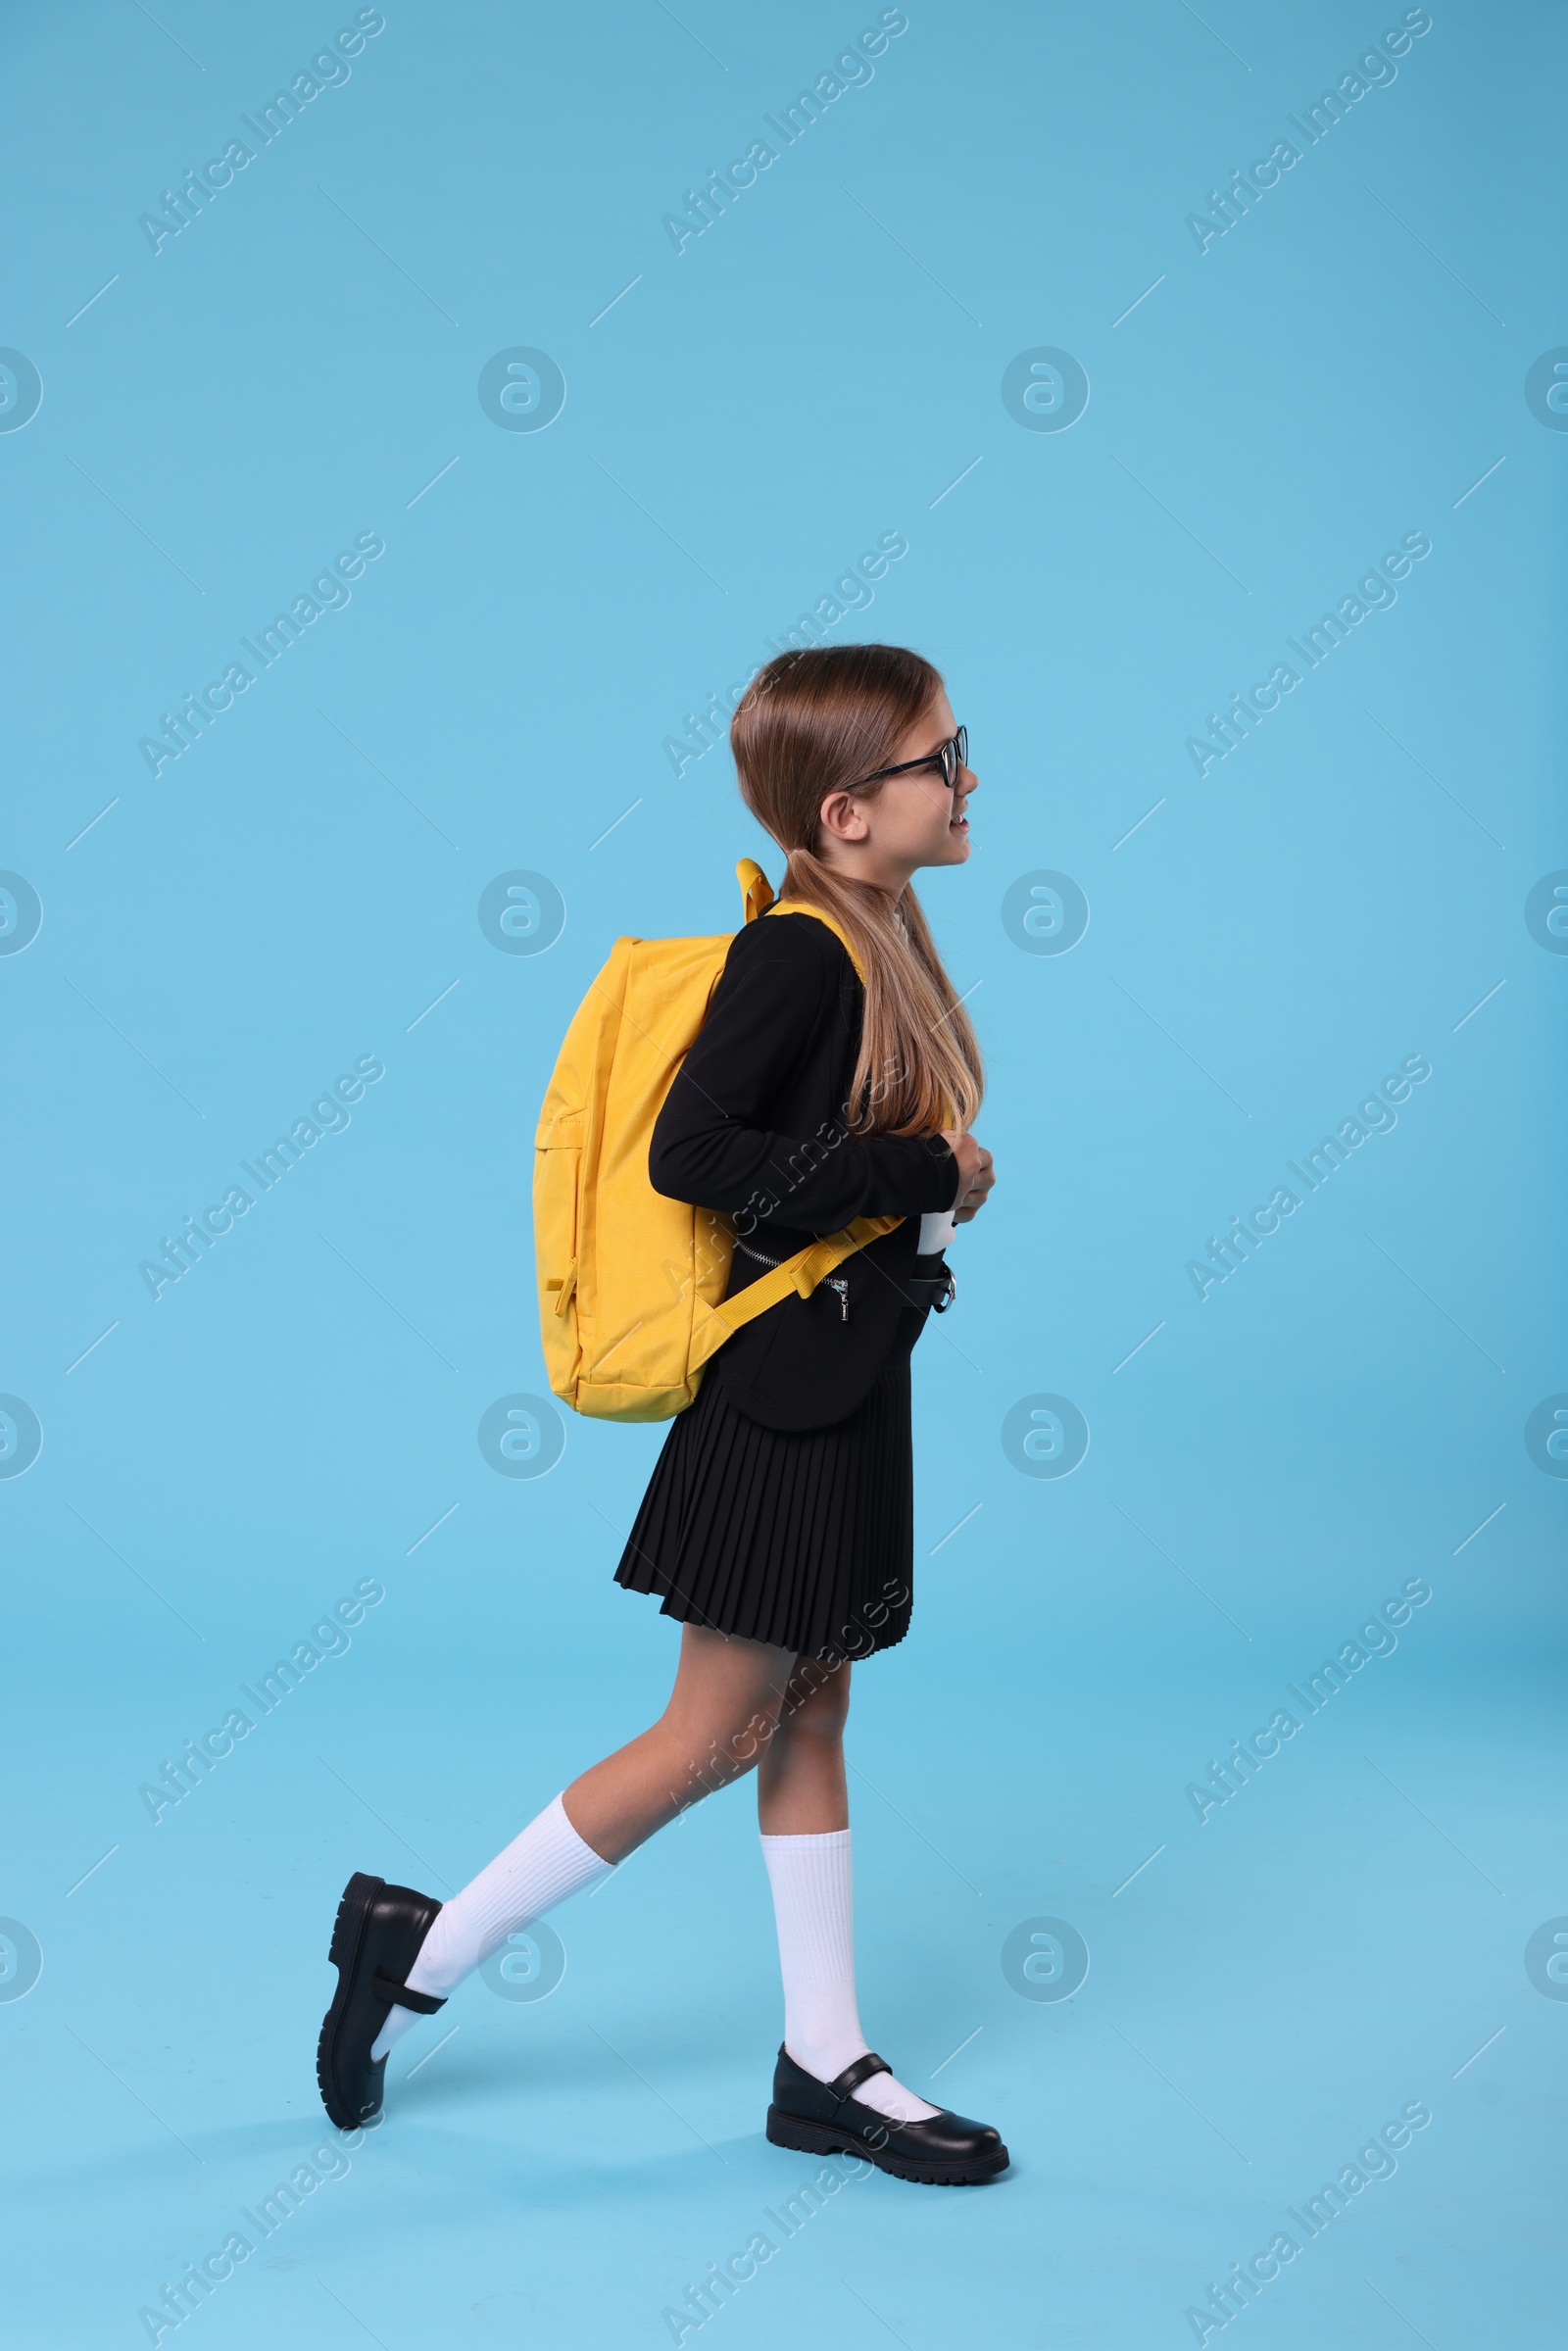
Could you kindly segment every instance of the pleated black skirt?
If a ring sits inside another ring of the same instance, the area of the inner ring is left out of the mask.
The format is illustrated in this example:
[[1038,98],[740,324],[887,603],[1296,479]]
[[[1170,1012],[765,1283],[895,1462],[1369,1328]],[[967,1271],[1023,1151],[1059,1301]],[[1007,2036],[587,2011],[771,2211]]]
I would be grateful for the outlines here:
[[804,1433],[776,1432],[747,1418],[726,1397],[722,1351],[710,1366],[694,1402],[672,1423],[614,1575],[625,1589],[660,1595],[666,1616],[836,1663],[897,1644],[907,1633],[912,1603],[912,1454],[910,1413],[910,1347],[923,1317],[907,1313],[888,1361],[858,1410],[839,1424]]

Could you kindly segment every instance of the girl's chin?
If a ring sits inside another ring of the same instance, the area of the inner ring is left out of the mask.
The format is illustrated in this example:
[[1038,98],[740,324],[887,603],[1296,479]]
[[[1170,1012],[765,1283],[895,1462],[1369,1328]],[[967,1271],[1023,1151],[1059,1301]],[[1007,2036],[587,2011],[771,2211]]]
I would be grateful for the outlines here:
[[922,861],[931,866],[964,862],[970,855],[971,837],[967,829],[957,829],[950,826],[946,829],[940,846],[934,846],[931,854]]

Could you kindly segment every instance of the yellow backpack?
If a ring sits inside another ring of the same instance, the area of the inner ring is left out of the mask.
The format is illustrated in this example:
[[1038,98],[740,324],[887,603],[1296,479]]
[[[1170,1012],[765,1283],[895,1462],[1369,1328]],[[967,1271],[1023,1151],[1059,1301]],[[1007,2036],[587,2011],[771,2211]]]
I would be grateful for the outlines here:
[[[702,1027],[732,938],[727,935],[667,940],[619,939],[568,1027],[537,1123],[533,1196],[535,1249],[543,1351],[552,1391],[582,1415],[627,1423],[670,1419],[695,1400],[705,1363],[731,1334],[793,1292],[806,1298],[845,1257],[905,1221],[897,1215],[864,1216],[808,1247],[725,1301],[734,1238],[732,1217],[664,1198],[653,1189],[647,1167],[654,1124],[683,1058]],[[747,923],[765,913],[805,912],[828,923],[857,961],[839,925],[812,906],[775,898],[761,867],[746,857],[737,866]]]

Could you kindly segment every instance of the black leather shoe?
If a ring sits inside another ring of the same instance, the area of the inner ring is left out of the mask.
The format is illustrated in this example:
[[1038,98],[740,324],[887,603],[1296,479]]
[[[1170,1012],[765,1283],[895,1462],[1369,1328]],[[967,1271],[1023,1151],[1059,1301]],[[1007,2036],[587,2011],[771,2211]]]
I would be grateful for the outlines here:
[[848,2153],[862,2157],[898,2179],[933,2184],[976,2183],[1006,2170],[1010,2158],[996,2130],[947,2110],[921,2122],[895,2123],[854,2097],[852,2091],[872,2075],[893,2070],[872,2052],[857,2060],[829,2084],[801,2069],[781,2045],[774,2077],[773,2102],[768,2111],[765,2135],[772,2144],[815,2154]]
[[343,2131],[370,2122],[381,2109],[385,2059],[371,2063],[370,2052],[393,2003],[425,2015],[436,2013],[446,2001],[408,1989],[404,1981],[442,1904],[408,1887],[388,1884],[376,1877],[356,1873],[348,1882],[337,1912],[328,1957],[339,1973],[338,1986],[319,2034],[317,2065],[318,2085],[329,2119]]

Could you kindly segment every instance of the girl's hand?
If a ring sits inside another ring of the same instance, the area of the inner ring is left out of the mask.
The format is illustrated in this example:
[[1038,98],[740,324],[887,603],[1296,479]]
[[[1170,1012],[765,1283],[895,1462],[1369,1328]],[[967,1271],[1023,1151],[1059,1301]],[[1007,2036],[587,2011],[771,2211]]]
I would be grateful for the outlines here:
[[942,1130],[943,1136],[958,1159],[960,1173],[958,1194],[953,1211],[956,1223],[971,1221],[985,1203],[995,1182],[992,1154],[968,1132],[957,1130]]

